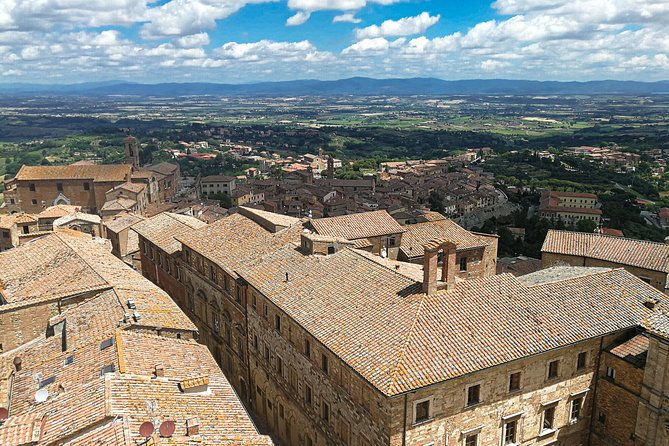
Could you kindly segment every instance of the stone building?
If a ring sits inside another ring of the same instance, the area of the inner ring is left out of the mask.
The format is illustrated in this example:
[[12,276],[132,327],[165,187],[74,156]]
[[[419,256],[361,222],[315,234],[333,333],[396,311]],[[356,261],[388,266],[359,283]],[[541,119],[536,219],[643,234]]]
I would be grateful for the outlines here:
[[153,172],[157,174],[158,187],[159,191],[159,199],[161,202],[172,201],[176,195],[182,188],[180,166],[176,164],[166,162],[162,162],[157,164],[145,166],[145,169]]
[[407,225],[403,234],[399,252],[399,260],[415,263],[422,263],[424,256],[424,245],[435,239],[446,239],[457,241],[457,251],[455,262],[457,269],[456,276],[463,279],[475,277],[490,276],[496,274],[498,236],[489,234],[475,233],[466,230],[451,220],[441,216],[441,219],[436,219],[432,215],[429,221]]
[[165,212],[139,222],[132,225],[132,230],[137,233],[139,237],[138,244],[141,255],[141,270],[143,275],[157,285],[164,289],[179,305],[183,305],[185,301],[184,285],[181,281],[181,245],[175,238],[207,225],[195,217]]
[[66,166],[22,166],[15,178],[6,183],[5,199],[8,203],[8,210],[20,210],[27,213],[39,213],[48,207],[61,204],[79,206],[83,212],[97,213],[102,207],[106,200],[106,193],[111,189],[130,180],[131,172],[131,165],[109,165],[79,164]]
[[230,196],[236,188],[236,177],[219,175],[210,176],[202,177],[199,181],[198,186],[201,196],[205,197],[209,195],[222,193]]
[[664,292],[667,288],[667,284],[669,269],[669,245],[662,243],[603,235],[603,234],[549,230],[546,238],[542,247],[542,268],[559,265],[623,268],[659,290]]
[[103,227],[104,236],[110,240],[112,247],[112,254],[121,259],[126,263],[141,271],[141,259],[139,255],[139,235],[131,226],[144,220],[144,217],[133,214],[117,215],[114,219],[104,222]]
[[[668,310],[669,298],[622,269],[553,268],[518,278],[504,275],[456,280],[457,240],[434,240],[422,247],[425,253],[423,266],[380,257],[356,248],[356,240],[307,231],[311,222],[249,209],[175,238],[182,244],[182,281],[185,287],[184,310],[198,326],[201,341],[208,346],[242,399],[282,443],[301,446],[328,445],[456,446],[511,445],[594,445],[596,402],[605,405],[600,376],[604,364],[611,364],[624,355],[648,319]],[[602,432],[610,438],[622,438],[626,428],[617,433]],[[445,268],[438,269],[439,257],[447,259]]]
[[560,220],[567,224],[575,224],[583,220],[589,220],[599,224],[601,220],[602,211],[598,206],[597,196],[593,194],[568,192],[547,191],[542,194],[538,211],[539,217],[550,219],[555,221]]
[[346,239],[356,242],[356,247],[368,250],[374,254],[387,256],[392,259],[397,259],[405,230],[386,210],[380,211],[366,212],[311,220],[310,224],[319,235]]
[[111,255],[106,246],[80,234],[63,232],[54,234],[0,255],[0,282],[2,286],[0,304],[0,445],[99,445],[122,446],[143,444],[182,445],[208,444],[225,445],[272,445],[271,439],[259,434],[243,405],[205,347],[195,342],[196,328],[165,293]]

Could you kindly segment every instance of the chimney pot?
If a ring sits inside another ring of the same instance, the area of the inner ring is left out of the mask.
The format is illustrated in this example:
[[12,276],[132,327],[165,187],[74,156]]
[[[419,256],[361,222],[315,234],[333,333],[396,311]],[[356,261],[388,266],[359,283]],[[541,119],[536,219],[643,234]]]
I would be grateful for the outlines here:
[[18,356],[13,359],[13,363],[17,372],[21,370],[22,366],[22,359]]
[[155,376],[158,377],[164,377],[165,375],[165,370],[163,365],[161,364],[156,364],[155,367]]
[[199,434],[199,423],[197,417],[193,417],[195,418],[190,418],[186,420],[187,434],[187,436],[194,436]]

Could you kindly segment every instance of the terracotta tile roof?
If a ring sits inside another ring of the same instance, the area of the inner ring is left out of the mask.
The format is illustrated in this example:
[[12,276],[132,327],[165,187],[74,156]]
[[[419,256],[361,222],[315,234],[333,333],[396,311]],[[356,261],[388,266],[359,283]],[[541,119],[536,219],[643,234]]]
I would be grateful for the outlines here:
[[49,207],[43,211],[36,216],[41,219],[44,218],[58,218],[73,213],[80,208],[79,206],[58,204],[54,206]]
[[237,277],[237,271],[243,269],[252,261],[272,252],[290,242],[299,243],[303,225],[295,225],[277,232],[273,233],[251,219],[237,213],[223,218],[201,229],[177,237],[177,240],[215,263],[233,277]]
[[164,212],[134,225],[133,228],[138,234],[157,246],[168,254],[173,254],[181,250],[181,245],[175,238],[192,232],[196,229],[203,228],[207,224],[196,218],[179,214]]
[[285,228],[299,223],[300,219],[293,217],[244,206],[239,208],[239,212],[249,218],[250,218],[269,230],[274,232],[279,229]]
[[129,299],[135,301],[136,311],[140,318],[132,323],[140,326],[157,327],[188,331],[196,331],[196,327],[165,292],[144,278],[137,272],[130,268],[122,261],[111,254],[107,242],[101,239],[93,240],[88,236],[72,231],[62,231],[40,238],[14,249],[0,253],[0,264],[8,266],[0,270],[0,291],[8,303],[3,309],[7,309],[11,306],[20,307],[42,301],[50,301],[65,297],[112,289],[123,304]]
[[166,176],[170,175],[180,168],[178,165],[167,162],[163,162],[153,165],[144,167],[148,170],[154,171]]
[[600,234],[549,230],[542,248],[542,252],[587,257],[619,264],[633,266],[654,271],[669,272],[669,245],[641,240],[609,236]]
[[101,224],[101,217],[97,215],[78,212],[58,218],[53,223],[54,227],[66,225],[71,223],[75,221],[82,221],[93,224]]
[[424,254],[423,246],[431,240],[446,238],[453,241],[457,244],[457,250],[461,251],[478,248],[483,248],[489,245],[489,241],[463,228],[448,218],[440,220],[418,223],[405,226],[406,231],[402,237],[400,251],[408,258],[422,257]]
[[237,179],[236,178],[236,177],[231,176],[215,175],[211,175],[213,176],[209,176],[203,177],[201,178],[201,182],[209,183],[218,182],[230,182]]
[[[0,428],[0,444],[24,444],[23,440],[37,439],[36,444],[58,444],[87,445],[96,440],[112,445],[135,445],[140,441],[139,426],[146,421],[173,421],[177,428],[172,438],[160,438],[160,444],[173,445],[208,444],[234,445],[238,444],[271,445],[269,438],[259,435],[247,413],[206,347],[195,342],[116,328],[116,321],[101,314],[119,306],[111,297],[114,293],[108,292],[84,304],[66,310],[62,316],[66,321],[67,350],[63,351],[61,336],[43,337],[0,356],[0,365],[10,365],[16,356],[22,357],[22,369],[14,374],[11,392],[10,417]],[[178,385],[186,379],[207,387],[207,392],[184,393]],[[200,435],[186,436],[185,421],[193,416],[200,420]],[[48,390],[47,401],[35,402],[35,393],[39,388]],[[91,336],[78,337],[79,342],[71,343],[72,330],[82,333],[91,329]],[[98,317],[100,324],[93,329],[87,322],[89,316]],[[163,366],[164,377],[154,376],[156,365]],[[92,308],[85,308],[90,303],[97,306],[97,311],[91,313]]]
[[15,178],[19,181],[40,180],[53,180],[60,179],[65,180],[69,179],[90,180],[97,182],[115,182],[126,181],[130,178],[131,166],[123,164],[113,165],[103,165],[91,164],[89,165],[51,166],[22,166]]
[[116,233],[118,233],[127,228],[141,221],[145,221],[145,218],[135,214],[129,213],[118,216],[112,220],[105,223],[107,230]]
[[292,243],[247,263],[241,275],[329,349],[386,395],[395,395],[466,374],[640,324],[652,312],[643,305],[649,298],[667,305],[667,297],[624,270],[611,270],[529,287],[509,274],[465,281],[450,289],[426,297],[419,282],[393,270],[354,250],[345,249],[331,256],[303,256]]
[[639,334],[624,342],[616,344],[607,348],[610,353],[633,364],[638,367],[643,367],[645,364],[649,347],[649,338],[645,335]]
[[346,238],[350,240],[365,238],[389,234],[395,234],[402,233],[406,230],[389,214],[385,210],[359,213],[327,218],[315,219],[311,220],[311,224],[318,233],[323,235]]
[[120,185],[116,186],[108,191],[107,193],[118,190],[123,190],[128,191],[132,193],[137,194],[141,192],[146,189],[146,185],[142,183],[127,182]]
[[23,214],[14,214],[14,219],[17,225],[25,224],[32,224],[37,223],[38,219],[36,215],[21,213]]
[[124,197],[118,197],[118,198],[111,200],[105,202],[102,207],[100,211],[129,211],[133,209],[137,205],[137,201]]
[[669,341],[669,312],[665,312],[658,314],[653,315],[646,320],[644,324],[645,328],[647,328],[649,332],[655,335],[663,338]]

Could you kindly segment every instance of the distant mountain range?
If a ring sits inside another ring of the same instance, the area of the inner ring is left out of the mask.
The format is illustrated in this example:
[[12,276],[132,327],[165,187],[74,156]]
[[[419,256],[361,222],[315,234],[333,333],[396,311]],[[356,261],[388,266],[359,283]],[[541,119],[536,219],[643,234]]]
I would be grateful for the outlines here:
[[401,96],[408,95],[636,95],[669,94],[669,81],[647,82],[606,80],[600,81],[570,82],[514,80],[497,79],[448,81],[434,78],[378,79],[356,77],[334,81],[303,80],[241,84],[198,83],[170,83],[146,84],[116,81],[98,82],[64,85],[20,84],[0,84],[0,94],[9,95],[66,95],[99,96],[122,95],[171,97],[178,96],[208,95],[217,96],[327,96],[350,95],[370,96],[379,95]]

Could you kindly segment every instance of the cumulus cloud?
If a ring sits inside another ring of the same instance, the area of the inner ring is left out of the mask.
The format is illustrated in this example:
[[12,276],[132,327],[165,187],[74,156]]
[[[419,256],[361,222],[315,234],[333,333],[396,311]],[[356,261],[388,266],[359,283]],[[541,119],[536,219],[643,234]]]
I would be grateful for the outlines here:
[[340,22],[352,23],[357,24],[361,22],[362,20],[356,17],[354,13],[343,13],[345,14],[338,15],[333,18],[333,23],[342,23]]
[[408,0],[288,0],[288,7],[292,10],[298,11],[298,13],[288,19],[287,24],[295,26],[305,23],[310,17],[313,12],[328,10],[341,11],[348,13],[338,17],[353,18],[355,12],[365,7],[369,4],[390,5]]
[[406,36],[423,33],[429,28],[437,23],[440,19],[440,15],[432,16],[427,12],[425,12],[413,17],[407,17],[397,20],[386,20],[380,26],[374,25],[364,28],[355,30],[356,38],[359,40],[383,37]]
[[204,32],[202,33],[192,34],[178,38],[174,40],[175,45],[182,48],[191,48],[204,46],[210,43],[209,35]]
[[247,62],[268,63],[274,61],[321,61],[331,57],[329,53],[318,51],[314,45],[306,40],[298,42],[280,42],[268,40],[262,40],[254,43],[245,43],[229,42],[214,50],[214,54],[222,59],[230,59]]

